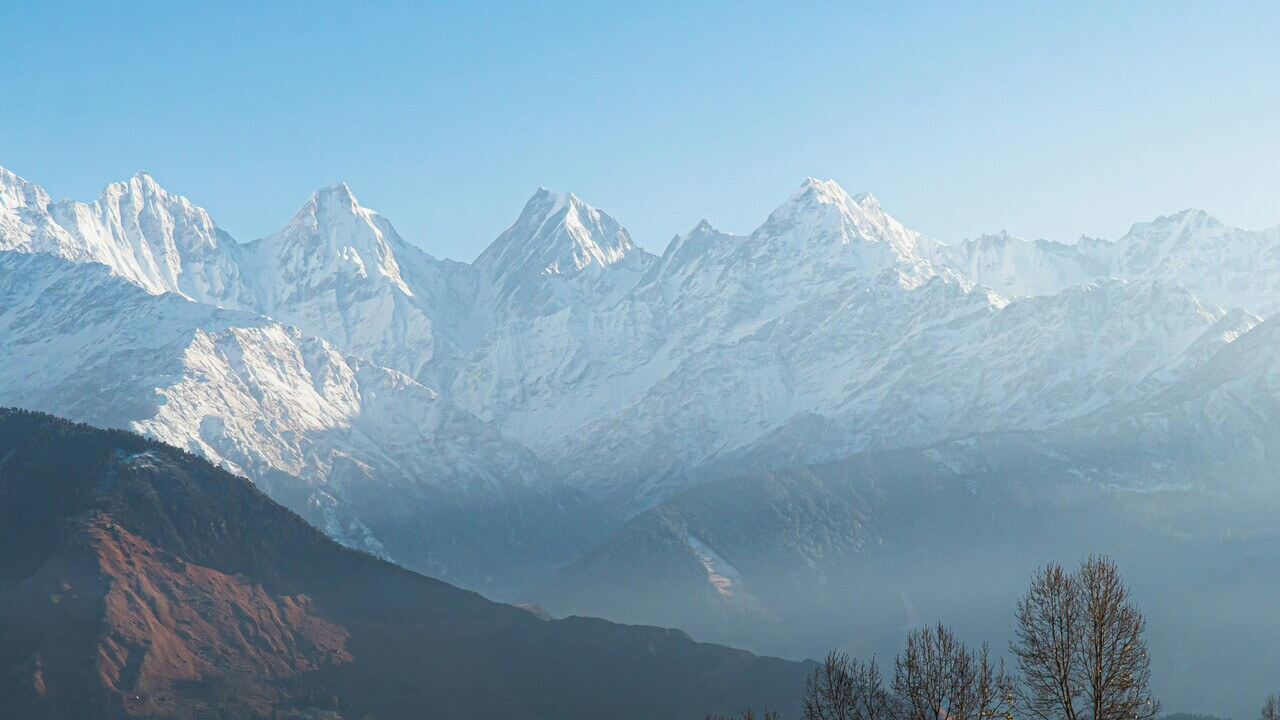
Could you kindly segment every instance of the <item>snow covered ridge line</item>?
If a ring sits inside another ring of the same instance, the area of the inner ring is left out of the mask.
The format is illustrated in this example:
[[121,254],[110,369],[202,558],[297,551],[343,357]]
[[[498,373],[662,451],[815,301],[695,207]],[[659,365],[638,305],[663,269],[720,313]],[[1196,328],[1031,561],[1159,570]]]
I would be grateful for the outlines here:
[[[93,203],[51,200],[41,187],[0,167],[0,248],[51,252],[76,261],[95,260],[152,292],[175,292],[198,301],[229,307],[282,312],[278,275],[300,254],[323,255],[316,263],[361,277],[380,276],[409,298],[416,295],[411,283],[425,268],[409,271],[400,268],[401,254],[413,255],[411,264],[441,270],[441,263],[403,240],[380,214],[361,206],[345,183],[318,190],[278,234],[241,244],[219,229],[205,210],[163,189],[147,172],[109,185]],[[1211,303],[1272,311],[1274,287],[1253,277],[1264,272],[1235,262],[1253,250],[1280,245],[1280,227],[1258,232],[1227,227],[1201,210],[1187,210],[1136,225],[1118,242],[1084,238],[1077,244],[1025,240],[1002,232],[948,245],[903,227],[868,193],[850,196],[834,182],[810,178],[749,237],[719,234],[704,220],[691,232],[673,239],[661,258],[665,262],[687,252],[688,239],[710,233],[757,251],[796,252],[809,243],[883,243],[888,256],[872,259],[847,251],[846,269],[874,275],[887,269],[882,262],[852,263],[848,260],[890,260],[910,282],[945,274],[1016,297],[1049,294],[1102,277],[1175,280]],[[519,285],[511,273],[546,275],[574,274],[623,264],[633,271],[669,265],[637,246],[617,221],[572,195],[538,188],[519,217],[474,263],[444,263],[471,282],[482,281],[490,295],[502,295],[502,284]],[[1235,298],[1217,297],[1228,279],[1249,280]],[[1192,259],[1211,260],[1203,271],[1192,267]],[[750,241],[763,237],[773,240],[766,249]],[[1251,256],[1269,266],[1273,260]]]
[[[44,250],[76,261],[95,260],[151,292],[175,292],[198,302],[262,314],[333,343],[341,351],[405,373],[537,450],[556,448],[614,414],[627,411],[676,374],[692,370],[693,353],[723,345],[732,347],[783,320],[812,322],[833,302],[847,307],[851,291],[870,288],[923,289],[931,278],[994,290],[977,305],[1005,305],[1010,297],[1047,296],[1102,278],[1161,281],[1187,289],[1210,306],[1237,307],[1266,316],[1280,304],[1280,236],[1226,228],[1202,213],[1190,211],[1141,224],[1119,242],[1088,241],[1072,246],[998,236],[948,246],[903,227],[868,193],[851,197],[832,181],[808,180],[751,235],[738,237],[717,232],[706,222],[672,241],[660,259],[636,247],[619,223],[575,197],[539,189],[510,228],[470,265],[437,260],[402,240],[388,221],[360,205],[343,183],[317,192],[278,234],[243,245],[222,234],[203,210],[163,190],[145,173],[108,186],[97,203],[51,203],[41,188],[0,170],[0,248]],[[788,419],[746,417],[746,425],[770,431]],[[787,415],[811,412],[810,399],[792,400]],[[741,436],[718,439],[719,447],[743,444]],[[860,311],[893,314],[897,309],[872,305]],[[852,337],[830,337],[827,342],[852,342]],[[922,326],[893,329],[911,334]]]
[[[439,523],[437,513],[484,497],[557,506],[554,489],[589,495],[612,523],[707,475],[828,460],[871,448],[926,446],[960,435],[1053,427],[1107,412],[1113,418],[1173,387],[1187,387],[1219,352],[1280,306],[1280,231],[1244,232],[1192,210],[1138,225],[1119,241],[1066,245],[994,235],[950,246],[906,228],[869,195],[850,196],[835,183],[809,179],[748,236],[721,233],[704,221],[655,256],[637,247],[621,223],[572,195],[538,190],[511,225],[472,264],[438,260],[402,239],[388,220],[359,204],[345,184],[319,190],[276,234],[244,244],[229,238],[203,210],[142,175],[110,186],[95,203],[52,202],[40,187],[0,170],[0,342],[13,352],[4,376],[13,402],[100,424],[133,427],[233,463],[280,499],[291,486],[280,476],[301,477],[306,485],[285,504],[306,503],[346,537],[404,559],[404,541]],[[448,577],[474,557],[430,556],[417,567]]]
[[1279,311],[1275,273],[1280,266],[1275,254],[1280,245],[1280,226],[1256,232],[1227,226],[1202,210],[1189,209],[1151,221],[1136,223],[1125,236],[1114,242],[1084,237],[1074,245],[1041,240],[1027,241],[1004,233],[985,236],[941,249],[937,259],[973,281],[1016,296],[1050,294],[1103,276],[1132,280],[1156,279],[1182,286],[1211,304],[1242,308],[1267,316]]
[[639,249],[616,221],[572,196],[538,191],[513,226],[471,265],[439,260],[404,241],[386,219],[359,204],[345,183],[317,191],[278,234],[241,244],[216,227],[204,210],[160,188],[146,172],[107,187],[95,203],[52,202],[42,188],[0,168],[0,249],[49,252],[76,262],[95,261],[152,293],[173,292],[198,302],[263,314],[331,340],[343,349],[439,386],[444,380],[439,373],[493,327],[509,319],[557,311],[580,296],[616,297],[628,290],[654,257]]

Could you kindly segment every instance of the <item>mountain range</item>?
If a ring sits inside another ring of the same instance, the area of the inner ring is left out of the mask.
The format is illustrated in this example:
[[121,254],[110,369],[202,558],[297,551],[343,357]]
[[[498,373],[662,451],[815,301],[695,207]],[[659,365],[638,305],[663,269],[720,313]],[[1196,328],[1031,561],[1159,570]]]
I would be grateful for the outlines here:
[[[795,656],[818,654],[833,624],[796,625],[840,605],[884,609],[889,635],[921,618],[924,591],[966,547],[1006,559],[995,583],[1004,588],[1044,559],[1108,543],[1153,567],[1171,567],[1173,555],[1140,551],[1194,537],[1270,567],[1274,536],[1254,509],[1275,501],[1280,343],[1272,314],[1280,310],[1280,227],[1255,232],[1225,225],[1201,210],[1187,210],[1136,224],[1122,238],[1061,243],[996,234],[949,244],[909,229],[868,194],[850,195],[832,181],[807,180],[748,235],[723,233],[704,220],[655,255],[638,246],[618,221],[571,194],[537,190],[509,228],[470,264],[433,258],[340,184],[317,191],[277,233],[247,243],[230,238],[203,210],[142,174],[109,186],[94,203],[54,202],[39,186],[0,169],[0,402],[155,437],[241,475],[340,542],[500,599],[532,599],[553,611],[680,626],[702,636]],[[834,635],[849,647],[879,647],[851,619]],[[958,514],[984,520],[937,533]],[[797,591],[824,599],[813,606],[794,602]],[[1108,534],[1098,517],[1126,529]],[[916,574],[899,572],[919,556]]]

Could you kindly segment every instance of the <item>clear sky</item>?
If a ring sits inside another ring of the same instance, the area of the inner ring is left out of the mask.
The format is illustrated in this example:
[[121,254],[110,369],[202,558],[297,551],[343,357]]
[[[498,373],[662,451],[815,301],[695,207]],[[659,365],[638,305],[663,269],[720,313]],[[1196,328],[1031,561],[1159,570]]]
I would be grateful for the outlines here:
[[1069,241],[1083,234],[1116,238],[1133,222],[1194,205],[1245,228],[1280,224],[1280,3],[1174,2],[1049,3],[695,2],[332,3],[0,2],[0,164],[43,185],[54,197],[96,198],[105,183],[148,169],[162,185],[192,198],[240,241],[271,233],[318,187],[346,180],[363,204],[387,215],[405,237],[441,257],[469,260],[512,221],[537,186],[570,191],[619,218],[640,244],[657,251],[703,217],[727,231],[749,232],[806,177],[834,178],[852,193],[868,189],[909,226],[947,241],[996,230]]

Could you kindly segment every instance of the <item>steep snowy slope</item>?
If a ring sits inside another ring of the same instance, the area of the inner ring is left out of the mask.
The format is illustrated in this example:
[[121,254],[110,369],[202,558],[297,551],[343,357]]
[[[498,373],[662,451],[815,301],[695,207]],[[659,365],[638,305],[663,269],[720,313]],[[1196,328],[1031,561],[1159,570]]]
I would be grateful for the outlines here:
[[207,213],[185,199],[162,190],[147,173],[139,173],[129,180],[108,184],[99,200],[92,203],[65,201],[54,203],[40,187],[0,168],[0,249],[49,252],[77,262],[99,262],[152,293],[174,292],[195,300],[239,308],[245,301],[234,240],[217,228]]
[[[1137,395],[1145,382],[1161,382],[1180,375],[1210,352],[1250,328],[1257,318],[1206,306],[1182,289],[1160,283],[1108,281],[1071,288],[1053,296],[1023,299],[1004,305],[983,292],[962,293],[951,284],[936,280],[912,295],[930,294],[929,302],[916,306],[913,326],[862,333],[856,325],[833,320],[777,339],[782,347],[802,348],[801,339],[816,350],[855,347],[855,353],[832,352],[816,364],[810,350],[790,360],[818,365],[829,372],[802,378],[795,386],[804,393],[799,406],[832,420],[837,437],[866,438],[868,447],[921,446],[949,436],[1017,429],[1037,429],[1077,417],[1116,400]],[[877,308],[843,316],[907,314],[881,311]],[[839,456],[834,436],[826,458]]]
[[[556,553],[554,540],[537,550],[526,547],[541,528],[572,507],[567,498],[551,495],[543,466],[531,453],[405,375],[341,353],[330,344],[259,316],[191,302],[175,294],[151,295],[96,264],[73,264],[46,254],[0,253],[0,405],[39,409],[97,425],[132,429],[195,452],[257,481],[269,494],[304,514],[335,537],[415,567],[480,587],[505,572],[527,573]],[[498,547],[507,547],[508,560],[495,562]],[[502,589],[516,583],[505,576]]]
[[951,268],[971,282],[987,286],[998,292],[1013,296],[1049,295],[1099,278],[1112,276],[1110,263],[1102,259],[1092,257],[1081,250],[1091,241],[1083,240],[1081,245],[1071,245],[1043,240],[1028,241],[1003,232],[993,235],[985,235],[953,245],[939,245],[935,250],[934,261]]
[[[1117,403],[1059,428],[1060,434],[1080,447],[1105,447],[1109,453],[1129,458],[1120,469],[1093,470],[1108,465],[1103,458],[1080,457],[1076,464],[1104,482],[1122,483],[1134,478],[1150,477],[1153,484],[1171,481],[1162,470],[1172,464],[1191,469],[1178,480],[1184,484],[1234,495],[1273,491],[1276,486],[1276,467],[1280,460],[1280,323],[1273,316],[1207,358],[1196,371],[1159,385],[1125,403]],[[1142,449],[1140,453],[1119,446],[1111,438],[1125,438],[1125,443]]]
[[850,294],[842,305],[803,306],[745,338],[710,348],[687,360],[632,404],[563,439],[579,465],[564,472],[641,481],[658,476],[680,485],[679,473],[724,473],[836,458],[865,449],[928,445],[948,437],[985,432],[1048,427],[1169,382],[1205,360],[1206,355],[1251,327],[1256,317],[1205,307],[1184,291],[1157,284],[1110,282],[1005,305],[996,297],[937,279],[911,292],[884,286],[875,291]]
[[468,266],[435,259],[403,240],[385,218],[361,206],[344,183],[317,191],[279,233],[239,247],[255,310],[332,342],[346,352],[404,372],[425,383],[438,384],[439,366],[448,367],[466,338],[473,284]]

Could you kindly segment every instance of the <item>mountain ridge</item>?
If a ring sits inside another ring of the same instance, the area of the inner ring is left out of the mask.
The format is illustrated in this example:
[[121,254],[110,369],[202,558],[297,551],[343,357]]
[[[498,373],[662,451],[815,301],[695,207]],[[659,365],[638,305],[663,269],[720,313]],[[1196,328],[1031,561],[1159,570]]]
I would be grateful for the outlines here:
[[813,663],[792,663],[692,641],[685,633],[578,618],[547,620],[336,545],[246,482],[184,452],[126,432],[100,430],[36,413],[0,409],[0,539],[0,706],[26,716],[59,718],[197,715],[209,709],[265,717],[276,711],[338,711],[354,717],[433,717],[596,718],[620,708],[636,718],[696,717],[707,711],[728,712],[740,702],[765,702],[795,711],[804,676]]
[[[967,434],[1056,427],[1127,407],[1197,373],[1208,357],[1247,333],[1280,302],[1280,230],[1244,232],[1187,211],[1137,225],[1120,240],[1057,244],[997,234],[950,246],[904,227],[870,194],[849,195],[833,181],[807,180],[748,235],[722,234],[705,221],[672,240],[660,257],[638,248],[618,221],[568,193],[536,192],[514,222],[471,264],[438,260],[408,241],[341,183],[316,192],[278,233],[244,244],[224,237],[207,214],[141,175],[113,186],[95,203],[52,203],[41,189],[7,172],[0,174],[0,250],[59,255],[65,263],[8,264],[0,276],[0,295],[11,298],[0,336],[34,338],[11,355],[48,370],[72,366],[84,392],[65,384],[43,396],[24,385],[32,371],[11,363],[4,400],[149,433],[231,463],[295,508],[306,508],[311,491],[287,494],[274,472],[331,490],[307,515],[347,541],[399,546],[455,509],[511,547],[548,544],[552,529],[584,525],[530,566],[562,564],[638,512],[708,478],[842,457],[869,449],[928,446]],[[419,553],[413,566],[509,598],[528,577],[513,578],[470,551],[447,561]],[[235,319],[161,299],[155,303],[101,279],[88,261],[98,261],[145,293],[241,314]],[[151,364],[168,369],[152,376],[134,370],[153,330],[173,339]],[[528,537],[480,522],[488,498],[511,499],[498,516],[526,529]],[[47,287],[45,305],[26,304],[24,272],[47,276],[66,287]],[[127,313],[164,313],[169,320],[117,322]],[[380,515],[400,529],[366,533]],[[98,316],[61,307],[75,302],[99,307]],[[351,410],[293,411],[298,403]],[[106,417],[105,408],[129,408],[128,417]]]

